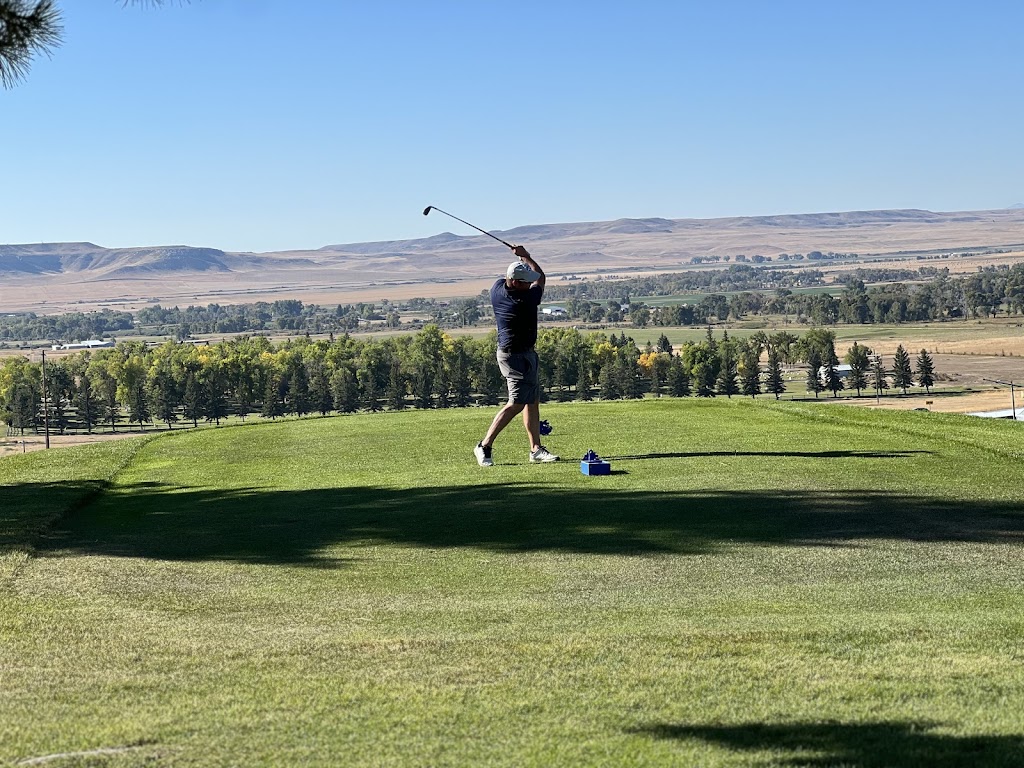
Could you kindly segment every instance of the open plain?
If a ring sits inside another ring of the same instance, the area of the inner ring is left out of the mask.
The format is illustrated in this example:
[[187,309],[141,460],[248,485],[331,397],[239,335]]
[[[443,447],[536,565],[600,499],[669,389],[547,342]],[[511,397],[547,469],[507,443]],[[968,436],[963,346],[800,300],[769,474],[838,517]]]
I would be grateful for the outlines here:
[[[482,235],[463,236],[447,232],[420,240],[329,245],[316,250],[263,253],[231,253],[208,248],[181,246],[107,249],[90,243],[0,245],[0,311],[51,314],[107,308],[130,311],[151,305],[227,304],[293,299],[322,304],[405,299],[418,296],[440,298],[474,295],[491,284],[510,259],[505,247]],[[727,262],[692,264],[694,257],[758,255],[773,259],[772,266],[790,269],[811,267],[833,272],[864,266],[911,268],[922,266],[948,267],[955,274],[975,271],[982,265],[1015,263],[1024,258],[1024,209],[943,213],[917,210],[876,211],[704,219],[620,219],[615,221],[533,225],[495,233],[504,239],[527,245],[555,281],[565,275],[604,277],[698,269],[721,269]],[[846,254],[841,260],[779,261],[780,254],[807,254],[816,251]]]

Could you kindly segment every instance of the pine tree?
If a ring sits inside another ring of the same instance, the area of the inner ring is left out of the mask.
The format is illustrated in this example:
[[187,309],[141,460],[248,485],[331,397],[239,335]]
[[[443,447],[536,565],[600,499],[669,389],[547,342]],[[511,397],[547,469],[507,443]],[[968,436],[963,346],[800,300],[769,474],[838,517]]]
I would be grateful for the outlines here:
[[578,377],[576,383],[576,390],[575,395],[577,400],[582,401],[588,401],[592,400],[592,395],[591,390],[592,386],[590,366],[586,364],[580,364],[578,367]]
[[439,365],[434,382],[434,392],[436,395],[436,406],[439,408],[446,408],[451,407],[452,401],[452,383],[450,377],[451,371],[449,367],[445,365]]
[[816,349],[811,349],[807,354],[808,372],[806,382],[807,390],[813,392],[816,399],[824,387],[821,380],[821,373],[822,361],[820,355]]
[[759,356],[756,350],[751,350],[745,356],[743,362],[743,369],[740,375],[740,386],[741,394],[751,396],[753,399],[762,392],[761,383],[761,374]]
[[309,395],[312,408],[324,417],[332,410],[333,400],[326,368],[322,360],[318,359],[307,366],[309,370]]
[[693,367],[693,377],[696,388],[696,395],[699,397],[715,397],[716,368],[712,362],[707,360],[702,360]]
[[658,354],[651,358],[650,371],[650,379],[651,381],[650,390],[655,396],[660,398],[662,394],[661,390],[662,384],[662,368],[663,364],[659,362],[662,355]]
[[925,348],[921,350],[916,362],[916,371],[918,379],[918,384],[926,389],[926,393],[930,394],[930,388],[934,383],[934,369],[933,360]]
[[[717,354],[718,348],[717,342],[714,339],[712,326],[709,323],[706,328],[706,340],[705,342],[710,353],[714,355]],[[724,338],[728,339],[726,331]]]
[[[623,399],[638,399],[643,397],[639,379],[639,367],[635,359],[629,353],[620,354],[615,364],[615,373],[617,377],[619,391]],[[629,346],[621,348],[628,351]]]
[[685,397],[690,395],[690,379],[686,371],[682,361],[679,357],[674,356],[670,363],[667,375],[667,382],[669,390],[669,394],[673,397]]
[[129,424],[137,421],[141,432],[144,422],[151,421],[151,410],[146,391],[146,365],[142,356],[138,349],[128,353],[120,368],[119,390],[121,394],[121,399],[129,409]]
[[34,57],[40,54],[48,55],[61,43],[61,14],[52,0],[0,0],[0,87],[9,88],[24,78]]
[[116,425],[120,417],[120,410],[117,395],[117,379],[112,375],[111,368],[112,356],[108,355],[104,356],[98,354],[90,359],[86,374],[91,380],[94,392],[97,394],[98,410],[103,421],[109,423],[112,432],[116,432]]
[[494,405],[498,403],[503,381],[504,381],[494,355],[494,348],[490,347],[484,351],[475,367],[476,388],[480,395],[480,405]]
[[366,369],[360,369],[358,376],[362,390],[364,407],[371,412],[376,412],[381,410],[380,397],[380,392],[376,377],[373,372]]
[[426,409],[431,408],[433,404],[432,395],[434,388],[434,378],[430,368],[423,365],[418,365],[413,380],[412,388],[416,407]]
[[47,366],[47,396],[52,410],[51,429],[55,429],[63,435],[68,425],[68,415],[67,411],[74,393],[74,380],[70,370],[65,364],[60,361],[56,361]]
[[255,398],[255,392],[256,384],[254,376],[254,367],[252,361],[248,359],[237,361],[233,371],[233,379],[231,383],[231,389],[234,399],[236,412],[243,421],[252,410]]
[[72,402],[76,409],[79,421],[86,429],[90,435],[98,420],[98,411],[95,394],[90,380],[83,370],[78,377],[76,392]]
[[[32,60],[41,54],[49,56],[62,42],[62,17],[56,2],[52,0],[0,0],[0,87],[11,88],[27,75]],[[124,0],[123,5],[138,4],[156,6],[162,5],[167,0]]]
[[857,396],[859,397],[862,389],[867,388],[867,376],[870,365],[870,358],[871,350],[855,342],[844,357],[846,362],[851,368],[849,376],[849,385],[857,390]]
[[556,400],[561,401],[566,401],[572,399],[569,389],[571,382],[569,379],[569,367],[564,356],[560,355],[556,358],[554,370],[554,386],[556,390]]
[[775,395],[776,401],[785,390],[786,386],[782,374],[782,370],[780,356],[780,351],[776,349],[772,349],[769,353],[768,358],[767,391]]
[[740,390],[738,382],[739,375],[738,364],[734,351],[733,345],[723,341],[721,348],[721,367],[716,382],[716,390],[718,394],[724,394],[731,399],[732,394],[739,394]]
[[599,395],[602,400],[613,400],[620,399],[621,395],[616,368],[616,362],[610,361],[601,368],[599,376]]
[[12,402],[9,410],[10,426],[15,429],[19,430],[23,436],[26,428],[35,428],[38,423],[38,415],[40,411],[41,399],[41,393],[39,389],[25,380],[15,385],[11,398]]
[[[261,412],[261,417],[275,419],[279,416],[283,415],[283,404],[281,396],[281,382],[278,374],[274,372],[270,372],[266,380],[266,385],[264,391]],[[188,415],[188,407],[186,404],[186,415]]]
[[902,345],[899,345],[894,355],[894,362],[892,372],[894,386],[900,388],[905,396],[907,393],[907,388],[913,385],[913,375],[910,357]]
[[144,422],[151,421],[151,414],[150,407],[143,379],[141,380],[129,390],[127,398],[127,404],[130,416],[129,423],[133,421],[137,422],[141,432]]
[[205,413],[207,421],[213,421],[219,426],[220,420],[228,416],[228,401],[227,396],[228,382],[220,359],[209,362],[204,375],[204,385]]
[[878,355],[875,359],[872,368],[872,380],[876,396],[880,396],[881,392],[889,387],[886,377],[884,362],[882,356]]
[[403,410],[406,406],[405,398],[406,394],[407,383],[405,375],[402,370],[401,363],[397,357],[392,362],[389,377],[388,384],[385,390],[385,398],[388,408],[392,410]]
[[471,360],[465,342],[460,339],[454,341],[450,347],[450,351],[446,351],[446,370],[452,393],[452,403],[457,407],[464,407],[469,405],[471,400],[472,384],[470,373]]
[[358,391],[354,375],[348,365],[344,365],[333,372],[330,380],[333,403],[335,410],[342,413],[350,413],[358,410]]
[[824,370],[824,387],[832,391],[833,397],[837,397],[838,391],[845,389],[844,383],[838,372],[835,362],[831,358],[825,363]]
[[310,412],[309,395],[309,389],[304,367],[300,364],[291,367],[287,380],[285,405],[288,412],[301,416]]
[[[205,412],[203,391],[195,373],[190,370],[186,375],[185,389],[182,398],[182,403],[185,417],[193,422],[194,427],[198,427],[198,419],[203,416]],[[268,390],[270,384],[268,380]]]
[[149,396],[155,418],[166,423],[169,430],[173,424],[179,420],[177,414],[178,399],[174,380],[169,371],[162,367],[151,372],[147,385],[148,385]]

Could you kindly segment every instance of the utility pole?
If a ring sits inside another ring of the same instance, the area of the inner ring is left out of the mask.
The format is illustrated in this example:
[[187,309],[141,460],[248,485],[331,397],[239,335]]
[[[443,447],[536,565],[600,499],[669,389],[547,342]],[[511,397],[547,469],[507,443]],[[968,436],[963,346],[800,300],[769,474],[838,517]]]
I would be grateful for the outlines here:
[[872,365],[872,375],[876,397],[876,404],[880,404],[880,397],[881,389],[879,385],[877,369],[881,363],[881,356],[878,354],[871,354],[869,358]]
[[1011,401],[1011,417],[1013,420],[1017,420],[1014,391],[1015,385],[1013,381],[1007,381],[987,379],[983,379],[983,380],[1004,385],[1008,385],[1010,387]]
[[49,430],[49,417],[48,419],[49,409],[46,388],[46,372],[45,349],[41,351],[42,357],[42,394],[44,417],[45,448],[50,449]]

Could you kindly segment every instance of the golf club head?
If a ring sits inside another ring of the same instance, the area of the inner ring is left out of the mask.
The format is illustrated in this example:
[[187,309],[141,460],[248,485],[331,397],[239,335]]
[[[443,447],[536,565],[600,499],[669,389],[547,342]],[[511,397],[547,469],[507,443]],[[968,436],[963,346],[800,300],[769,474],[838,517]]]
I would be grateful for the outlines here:
[[427,216],[429,213],[433,208],[434,207],[428,205],[423,211],[423,216]]

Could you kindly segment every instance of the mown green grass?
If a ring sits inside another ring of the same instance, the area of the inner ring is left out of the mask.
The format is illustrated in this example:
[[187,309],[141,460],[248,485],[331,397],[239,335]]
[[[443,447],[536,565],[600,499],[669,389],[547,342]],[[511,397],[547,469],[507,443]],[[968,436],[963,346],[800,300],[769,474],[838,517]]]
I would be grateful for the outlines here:
[[529,466],[521,426],[514,424],[495,446],[496,467],[479,469],[469,452],[491,417],[490,409],[363,415],[211,430],[0,460],[7,569],[0,599],[0,762],[110,748],[122,751],[59,758],[58,765],[929,765],[1019,765],[1024,749],[1024,445],[1018,425],[953,416],[744,401],[665,400],[544,406],[543,415],[556,426],[548,446],[572,458],[591,448],[612,459],[613,476],[584,478],[576,461]]

